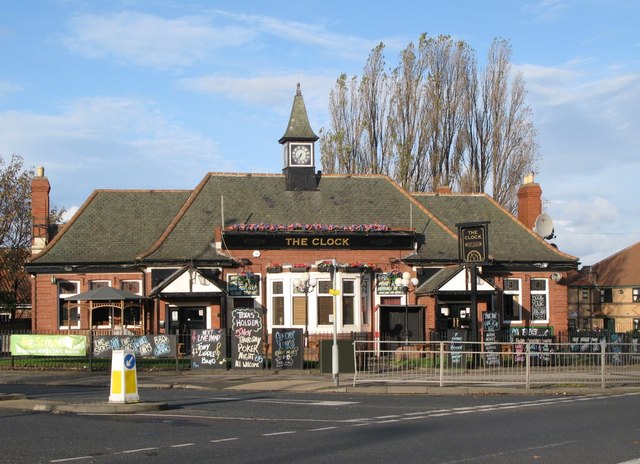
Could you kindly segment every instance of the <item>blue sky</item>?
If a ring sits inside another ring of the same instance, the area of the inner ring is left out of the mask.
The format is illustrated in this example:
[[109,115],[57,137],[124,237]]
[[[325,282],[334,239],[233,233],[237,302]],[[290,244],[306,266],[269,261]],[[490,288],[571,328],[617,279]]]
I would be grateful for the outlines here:
[[425,1],[301,1],[112,0],[25,0],[2,2],[0,9],[0,154],[7,160],[13,153],[23,156],[27,167],[43,166],[52,185],[51,202],[72,212],[97,188],[150,189],[193,189],[208,171],[280,173],[282,166],[279,138],[284,134],[296,85],[300,81],[313,130],[328,126],[328,94],[340,73],[360,75],[371,49],[384,41],[387,67],[395,67],[400,50],[424,32],[432,36],[445,34],[468,42],[482,62],[493,39],[500,36],[512,42],[514,70],[523,73],[538,135],[541,159],[536,177],[543,190],[545,212],[554,219],[557,246],[590,265],[640,240],[640,190],[637,179],[640,168],[640,2],[633,0]]

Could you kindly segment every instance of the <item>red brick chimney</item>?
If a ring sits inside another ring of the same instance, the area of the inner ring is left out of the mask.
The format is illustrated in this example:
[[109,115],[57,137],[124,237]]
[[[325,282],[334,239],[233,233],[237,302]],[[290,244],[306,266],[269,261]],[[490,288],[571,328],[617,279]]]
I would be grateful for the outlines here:
[[452,192],[451,186],[449,185],[440,185],[435,188],[435,193],[438,194],[451,194]]
[[518,191],[518,219],[528,227],[528,228],[533,229],[537,218],[542,212],[542,190],[539,184],[534,182],[534,174],[530,173],[524,177],[523,184]]
[[31,198],[32,218],[33,222],[32,227],[32,256],[41,252],[47,244],[49,239],[49,213],[50,199],[49,194],[51,189],[49,181],[44,175],[44,167],[38,167],[36,173],[31,182]]

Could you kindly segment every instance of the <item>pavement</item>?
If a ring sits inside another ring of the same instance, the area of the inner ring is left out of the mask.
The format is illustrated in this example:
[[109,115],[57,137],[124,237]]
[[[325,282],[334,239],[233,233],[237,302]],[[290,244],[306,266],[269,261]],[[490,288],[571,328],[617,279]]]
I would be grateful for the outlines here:
[[[16,393],[0,393],[0,409],[13,409],[65,413],[92,414],[127,414],[168,409],[168,403],[144,401],[144,390],[149,389],[187,389],[253,391],[268,391],[329,394],[336,393],[450,395],[595,395],[629,393],[640,393],[640,387],[611,387],[604,389],[593,387],[536,387],[528,390],[522,387],[487,385],[469,385],[441,387],[418,383],[410,384],[396,383],[353,385],[353,377],[349,374],[341,374],[336,383],[331,374],[323,374],[317,371],[240,370],[220,371],[214,370],[137,372],[138,402],[109,402],[111,372],[11,370],[0,370],[0,384],[16,385]],[[73,398],[72,394],[50,398],[30,398],[19,392],[20,385],[71,386],[104,387],[104,395],[100,398],[82,401]]]

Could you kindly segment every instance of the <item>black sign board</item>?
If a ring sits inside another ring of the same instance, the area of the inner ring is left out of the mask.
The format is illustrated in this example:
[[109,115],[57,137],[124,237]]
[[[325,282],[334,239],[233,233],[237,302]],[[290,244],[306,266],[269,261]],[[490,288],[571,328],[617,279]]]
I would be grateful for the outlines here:
[[516,363],[526,363],[526,344],[529,343],[531,363],[535,365],[546,365],[551,362],[551,358],[550,354],[555,352],[554,343],[554,337],[550,336],[535,336],[520,337],[515,337],[514,341],[515,345],[515,359]]
[[465,342],[468,340],[468,330],[450,329],[447,332],[447,338],[449,342],[449,349],[450,353],[449,355],[450,365],[453,367],[459,367],[466,368],[466,356],[463,352],[467,350]]
[[416,237],[416,233],[403,231],[362,233],[344,232],[329,232],[325,233],[315,232],[272,232],[250,231],[223,231],[225,245],[229,249],[253,249],[257,248],[264,249],[412,249]]
[[488,222],[476,223],[457,224],[459,231],[459,252],[461,261],[468,263],[485,263],[488,259]]
[[263,324],[261,310],[254,308],[236,308],[231,311],[232,321],[232,367],[237,368],[247,368],[252,369],[259,368],[263,368],[264,355],[263,354]]
[[500,366],[500,355],[499,357],[500,348],[497,337],[500,327],[500,317],[498,312],[483,312],[483,338],[484,364],[487,366]]
[[191,330],[191,368],[226,368],[226,339],[224,330],[218,329],[204,329],[200,330]]
[[126,335],[104,336],[97,336],[93,338],[93,356],[98,357],[112,357],[112,350],[132,350],[136,357],[176,357],[176,335],[154,335],[132,336]]
[[303,329],[273,329],[272,338],[272,368],[277,369],[303,369],[304,360]]

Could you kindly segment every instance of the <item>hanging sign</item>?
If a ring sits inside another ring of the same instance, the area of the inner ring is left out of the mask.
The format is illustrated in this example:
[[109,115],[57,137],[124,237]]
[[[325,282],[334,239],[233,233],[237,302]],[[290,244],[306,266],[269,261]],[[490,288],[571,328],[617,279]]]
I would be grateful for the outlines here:
[[473,223],[457,224],[459,232],[459,252],[461,261],[467,263],[483,263],[488,261],[488,222],[482,222],[478,223]]

